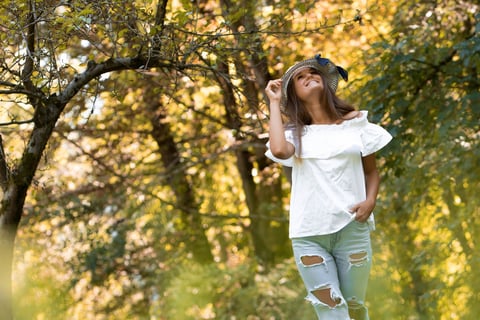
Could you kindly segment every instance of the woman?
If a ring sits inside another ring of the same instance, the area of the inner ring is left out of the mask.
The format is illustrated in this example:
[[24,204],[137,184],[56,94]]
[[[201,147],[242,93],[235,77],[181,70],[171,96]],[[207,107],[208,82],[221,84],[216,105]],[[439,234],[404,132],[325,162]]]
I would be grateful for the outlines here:
[[[269,141],[266,156],[287,167],[292,167],[289,233],[297,266],[307,290],[307,298],[312,304],[319,319],[351,319],[360,320],[369,319],[365,300],[372,255],[370,231],[374,229],[374,218],[372,212],[375,206],[380,180],[376,166],[375,153],[387,144],[392,138],[389,133],[377,125],[367,122],[367,111],[358,111],[335,95],[340,76],[347,81],[347,72],[342,68],[336,66],[329,60],[316,55],[314,58],[299,62],[288,69],[282,79],[269,81],[265,91],[270,101]],[[287,116],[287,126],[283,125],[282,112]]]

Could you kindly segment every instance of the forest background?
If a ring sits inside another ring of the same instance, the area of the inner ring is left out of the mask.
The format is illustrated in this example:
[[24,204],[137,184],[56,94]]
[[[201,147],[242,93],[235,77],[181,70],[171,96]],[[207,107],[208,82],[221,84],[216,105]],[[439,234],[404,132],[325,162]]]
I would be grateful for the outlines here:
[[0,161],[1,319],[313,319],[313,315],[293,261],[287,234],[289,185],[280,167],[264,158],[268,117],[264,88],[268,80],[280,77],[290,64],[318,53],[349,70],[350,82],[342,83],[337,93],[360,109],[369,110],[369,119],[384,126],[395,138],[377,157],[383,181],[376,210],[377,230],[372,234],[375,254],[367,300],[372,319],[476,319],[480,311],[480,259],[477,252],[480,231],[479,206],[480,35],[479,6],[477,1],[439,0],[433,1],[391,0],[296,1],[276,0],[167,1],[1,0],[0,5]]

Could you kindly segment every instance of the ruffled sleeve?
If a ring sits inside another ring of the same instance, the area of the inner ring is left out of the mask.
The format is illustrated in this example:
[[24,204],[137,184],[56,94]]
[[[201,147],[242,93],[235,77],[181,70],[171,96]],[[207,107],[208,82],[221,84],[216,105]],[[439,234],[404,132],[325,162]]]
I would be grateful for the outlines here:
[[[270,142],[267,142],[266,147],[267,145],[267,151],[265,152],[265,156],[273,161],[278,163],[284,166],[291,167],[293,166],[294,162],[294,155],[287,159],[282,159],[275,157],[272,153],[270,149]],[[294,144],[294,139],[292,130],[285,130],[285,137],[287,141],[293,144]]]
[[374,153],[378,151],[387,145],[392,139],[392,137],[390,133],[380,126],[369,122],[367,118],[368,112],[366,111],[362,111],[362,115],[358,118],[358,123],[361,129],[360,134],[362,143],[361,152],[362,156],[364,157]]

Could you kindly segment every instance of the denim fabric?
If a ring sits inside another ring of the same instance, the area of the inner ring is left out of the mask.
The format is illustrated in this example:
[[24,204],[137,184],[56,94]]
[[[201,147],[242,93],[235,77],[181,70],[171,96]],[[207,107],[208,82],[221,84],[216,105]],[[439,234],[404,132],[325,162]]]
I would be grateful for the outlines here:
[[[370,231],[368,224],[353,221],[344,228],[333,234],[296,238],[292,238],[293,251],[299,272],[304,282],[307,292],[307,300],[311,302],[319,319],[336,320],[346,320],[350,319],[361,320],[368,320],[368,310],[365,305],[365,298],[370,270],[372,253],[370,237]],[[324,298],[319,298],[313,293],[326,292],[331,296],[330,305],[334,302],[334,306],[330,306]]]

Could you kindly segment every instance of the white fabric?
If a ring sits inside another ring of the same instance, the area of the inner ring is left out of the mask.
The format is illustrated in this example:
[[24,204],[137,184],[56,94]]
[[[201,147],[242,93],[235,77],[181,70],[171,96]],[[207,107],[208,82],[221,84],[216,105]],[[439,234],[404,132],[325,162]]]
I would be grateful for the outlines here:
[[[340,124],[314,125],[306,126],[302,138],[301,156],[299,155],[297,146],[295,155],[288,159],[279,159],[273,156],[269,148],[265,154],[270,159],[283,165],[292,167],[292,180],[290,206],[290,221],[289,232],[290,238],[329,234],[340,230],[356,217],[348,211],[350,207],[366,199],[365,178],[362,163],[362,158],[379,150],[389,143],[392,137],[386,130],[379,126],[367,121],[368,111],[361,111],[361,116],[345,121]],[[285,134],[287,141],[296,146],[293,129],[286,129]],[[373,212],[368,221],[369,225],[374,229],[374,217]]]

